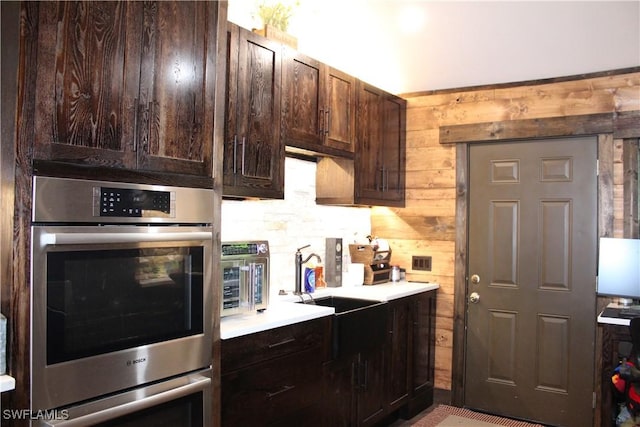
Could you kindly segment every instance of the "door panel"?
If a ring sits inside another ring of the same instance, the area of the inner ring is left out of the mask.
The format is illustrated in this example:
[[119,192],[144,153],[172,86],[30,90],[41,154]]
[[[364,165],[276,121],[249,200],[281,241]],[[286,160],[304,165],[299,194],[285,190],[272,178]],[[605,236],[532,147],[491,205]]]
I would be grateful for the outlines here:
[[[214,8],[206,2],[145,2],[143,6],[142,49],[138,121],[138,167],[145,170],[198,175],[208,177],[212,176],[213,117],[212,113],[215,73],[215,67],[211,60],[215,55],[215,41]],[[186,27],[193,31],[185,31]]]
[[592,424],[593,369],[594,365],[596,249],[597,239],[597,214],[596,137],[583,137],[514,143],[474,144],[470,150],[469,249],[468,294],[476,293],[480,298],[474,303],[468,298],[465,374],[465,405],[483,411],[555,425],[583,426]]
[[282,62],[282,136],[286,145],[301,146],[305,148],[307,143],[313,147],[321,146],[325,135],[321,129],[321,120],[324,120],[324,113],[321,114],[322,82],[321,63],[290,48],[284,46]]
[[327,67],[326,83],[327,87],[325,93],[326,98],[324,101],[325,109],[325,120],[324,127],[326,135],[326,144],[331,147],[346,151],[353,152],[355,149],[355,123],[356,113],[355,109],[356,93],[356,79],[349,75],[333,68]]

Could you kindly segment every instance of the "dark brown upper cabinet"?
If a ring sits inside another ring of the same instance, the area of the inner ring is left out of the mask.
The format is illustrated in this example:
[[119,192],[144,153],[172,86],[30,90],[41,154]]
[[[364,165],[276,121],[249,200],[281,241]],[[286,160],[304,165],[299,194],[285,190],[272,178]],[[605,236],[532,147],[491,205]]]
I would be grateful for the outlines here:
[[323,157],[318,160],[316,178],[316,204],[332,205],[379,206],[403,207],[405,203],[406,141],[406,100],[359,81],[358,86],[357,115],[357,144],[354,159],[335,157]]
[[35,129],[34,159],[54,161],[86,166],[97,166],[200,176],[211,178],[213,174],[213,153],[214,87],[216,71],[217,26],[219,10],[218,2],[180,1],[130,2],[39,2],[37,60],[33,68],[37,70],[34,123]]
[[223,195],[235,197],[284,198],[284,146],[280,138],[281,68],[281,45],[277,44],[232,23],[228,23],[227,70],[227,98],[223,166],[224,178]]
[[383,91],[360,81],[358,95],[358,115],[357,119],[358,141],[355,163],[355,200],[359,204],[403,207],[405,202],[406,120],[406,100]]
[[356,114],[356,78],[331,67],[285,46],[283,46],[283,63],[282,86],[283,91],[282,108],[282,137],[286,146],[298,148],[316,153],[352,157],[355,150]]

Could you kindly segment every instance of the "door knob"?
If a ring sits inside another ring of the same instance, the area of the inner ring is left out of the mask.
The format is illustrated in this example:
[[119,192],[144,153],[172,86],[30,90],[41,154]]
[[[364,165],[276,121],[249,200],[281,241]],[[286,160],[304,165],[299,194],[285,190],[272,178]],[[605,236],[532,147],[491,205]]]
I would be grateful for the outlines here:
[[476,274],[475,274],[471,276],[471,281],[473,284],[477,284],[480,283],[480,276]]
[[474,304],[478,302],[480,298],[480,295],[476,292],[474,292],[469,295],[469,302],[474,303]]

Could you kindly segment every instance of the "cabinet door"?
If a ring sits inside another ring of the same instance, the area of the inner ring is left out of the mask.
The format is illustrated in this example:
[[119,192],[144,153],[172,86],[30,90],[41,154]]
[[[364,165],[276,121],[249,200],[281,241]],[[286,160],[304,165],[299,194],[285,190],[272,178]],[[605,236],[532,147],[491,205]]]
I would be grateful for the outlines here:
[[[224,163],[225,180],[224,195],[237,196],[279,198],[284,198],[284,146],[280,138],[280,122],[281,46],[247,30],[230,24],[229,56],[229,64],[232,68],[237,53],[237,66],[229,70],[230,74],[236,73],[229,79],[228,112],[235,109],[235,130],[228,126],[227,134],[225,138]],[[231,87],[235,81],[237,87]]]
[[382,100],[384,96],[383,92],[369,85],[361,83],[358,95],[358,149],[356,153],[355,168],[356,188],[355,192],[357,201],[364,200],[379,200],[382,189],[382,174],[383,170],[382,155],[382,129],[379,121],[382,116]]
[[137,148],[139,155],[139,169],[212,177],[214,84],[215,80],[216,26],[217,14],[214,3],[194,1],[159,1],[143,3],[143,25],[141,29],[142,45],[139,98]]
[[356,412],[356,383],[358,363],[357,357],[349,357],[345,358],[335,359],[324,364],[323,369],[323,399],[324,405],[323,424],[327,426],[344,427],[353,426]]
[[358,380],[357,419],[357,425],[364,426],[372,426],[382,419],[386,413],[385,410],[385,383],[384,379],[385,367],[385,358],[384,349],[382,347],[367,354],[360,354]]
[[403,206],[405,198],[405,180],[406,168],[405,164],[406,158],[406,101],[390,94],[386,94],[383,99],[382,114],[382,146],[380,151],[382,158],[383,167],[382,174],[382,197],[390,203],[386,205]]
[[322,103],[324,110],[320,112],[325,116],[322,123],[325,135],[325,144],[330,147],[349,152],[355,152],[356,130],[356,104],[357,90],[355,77],[349,75],[343,72],[327,66],[326,67],[324,98]]
[[92,166],[135,167],[134,138],[136,102],[139,83],[140,40],[142,21],[141,2],[107,2],[86,1],[82,2],[39,2],[37,70],[34,124],[35,128],[34,159],[61,161]]
[[283,47],[282,91],[282,136],[285,145],[311,150],[318,150],[322,145],[324,138],[324,132],[321,128],[321,119],[324,120],[324,113],[321,114],[321,89],[321,70],[322,64],[318,61],[287,47]]
[[410,361],[409,352],[409,338],[411,323],[411,298],[407,297],[389,302],[389,306],[388,329],[389,333],[387,345],[388,356],[386,377],[387,383],[386,387],[387,394],[388,412],[392,412],[407,403],[408,399],[410,384],[409,373],[409,365]]
[[321,398],[322,383],[321,372],[321,356],[316,348],[260,363],[222,375],[221,380],[221,412],[222,425],[229,426],[276,425],[295,425],[294,420],[301,421],[300,415],[305,414],[315,421],[319,419],[318,403]]
[[405,195],[406,121],[406,101],[362,82],[358,94],[358,150],[355,163],[356,177],[356,199],[357,203],[388,206],[404,206]]
[[413,299],[413,310],[412,353],[413,359],[411,375],[412,379],[410,398],[410,402],[408,406],[408,416],[412,417],[426,408],[433,403],[435,348],[435,326],[436,290],[416,295]]

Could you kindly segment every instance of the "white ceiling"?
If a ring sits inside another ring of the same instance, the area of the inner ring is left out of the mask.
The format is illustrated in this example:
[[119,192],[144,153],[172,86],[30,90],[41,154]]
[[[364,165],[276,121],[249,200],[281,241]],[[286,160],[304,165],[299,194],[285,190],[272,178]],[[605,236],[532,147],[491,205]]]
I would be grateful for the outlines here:
[[[298,50],[391,92],[402,93],[549,78],[640,66],[640,0],[620,1],[456,1],[410,0],[297,0],[299,4],[295,9],[288,32],[298,38]],[[267,0],[229,0],[229,20],[247,28],[261,25],[252,16],[257,4]],[[279,0],[287,5],[296,0]]]

